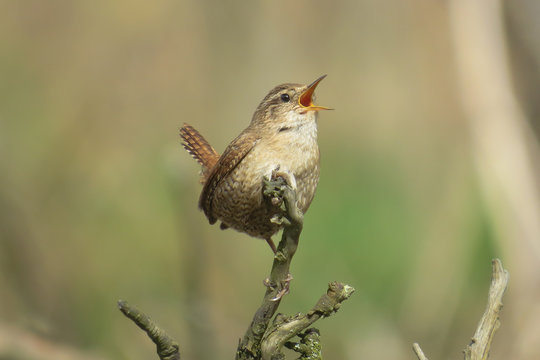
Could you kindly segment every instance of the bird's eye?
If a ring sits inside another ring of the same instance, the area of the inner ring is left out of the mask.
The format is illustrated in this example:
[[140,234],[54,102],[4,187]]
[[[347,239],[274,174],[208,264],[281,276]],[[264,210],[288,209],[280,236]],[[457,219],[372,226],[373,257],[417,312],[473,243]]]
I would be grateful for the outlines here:
[[284,102],[289,102],[290,100],[290,98],[288,94],[284,93],[285,94],[281,94],[281,100]]

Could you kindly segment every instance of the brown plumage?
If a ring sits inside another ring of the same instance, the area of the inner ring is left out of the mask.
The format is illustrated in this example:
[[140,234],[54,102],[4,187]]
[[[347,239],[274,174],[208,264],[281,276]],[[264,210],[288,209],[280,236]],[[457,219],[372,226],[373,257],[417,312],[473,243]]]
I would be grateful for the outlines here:
[[183,140],[182,145],[188,152],[202,167],[202,173],[201,182],[205,183],[210,171],[219,160],[220,156],[216,151],[198,131],[188,124],[184,123],[184,125],[180,130],[180,135]]
[[328,109],[313,104],[312,99],[313,92],[323,76],[310,85],[288,84],[279,85],[270,91],[257,108],[249,125],[237,138],[232,141],[220,157],[210,144],[193,128],[185,123],[180,132],[185,149],[203,166],[204,183],[198,204],[212,224],[221,219],[222,228],[230,227],[255,237],[265,239],[275,252],[275,247],[270,237],[282,227],[271,220],[281,210],[263,198],[263,179],[271,177],[274,172],[280,172],[296,191],[298,208],[305,214],[313,198],[319,178],[319,151],[317,143],[317,110]]

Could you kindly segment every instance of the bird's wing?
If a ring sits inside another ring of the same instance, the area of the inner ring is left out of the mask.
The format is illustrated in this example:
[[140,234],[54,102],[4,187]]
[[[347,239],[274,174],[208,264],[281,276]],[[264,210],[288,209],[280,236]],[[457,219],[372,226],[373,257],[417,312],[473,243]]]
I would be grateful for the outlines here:
[[212,204],[215,190],[222,180],[230,174],[242,160],[253,148],[260,138],[253,134],[253,132],[244,131],[228,146],[211,171],[203,187],[199,201],[199,206],[204,212],[211,224],[215,223],[217,219],[212,214]]

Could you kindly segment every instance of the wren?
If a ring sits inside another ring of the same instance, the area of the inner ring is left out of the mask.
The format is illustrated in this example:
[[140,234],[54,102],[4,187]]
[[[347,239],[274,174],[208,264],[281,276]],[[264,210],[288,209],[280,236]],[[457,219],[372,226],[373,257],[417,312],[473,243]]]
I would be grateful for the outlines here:
[[283,210],[263,197],[263,180],[280,176],[296,191],[297,207],[305,214],[312,201],[318,184],[320,170],[317,137],[317,118],[319,110],[328,110],[329,108],[313,105],[313,92],[325,75],[308,85],[286,83],[273,88],[259,104],[248,127],[230,143],[221,156],[216,151],[201,134],[188,124],[184,124],[180,131],[184,147],[202,166],[201,180],[203,187],[198,204],[212,225],[220,219],[222,229],[231,228],[249,235],[266,240],[275,254],[276,248],[271,237],[283,226],[271,219]]

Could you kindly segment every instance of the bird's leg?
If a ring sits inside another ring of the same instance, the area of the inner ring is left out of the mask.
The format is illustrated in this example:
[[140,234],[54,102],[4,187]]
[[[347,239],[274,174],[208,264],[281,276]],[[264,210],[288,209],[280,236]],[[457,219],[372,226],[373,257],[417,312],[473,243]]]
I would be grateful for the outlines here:
[[276,246],[271,237],[269,237],[265,239],[268,244],[272,250],[275,255],[277,253],[277,249]]
[[276,301],[280,300],[283,296],[289,293],[290,285],[290,283],[293,278],[293,277],[290,273],[286,276],[288,277],[281,283],[281,290],[277,293],[275,297],[270,300],[272,301]]
[[[289,273],[286,278],[282,281],[281,282],[280,287],[281,289],[279,290],[274,298],[270,299],[272,301],[276,301],[280,300],[283,296],[289,293],[290,285],[291,280],[293,280],[293,276]],[[263,281],[263,285],[273,290],[276,288],[277,284],[271,282],[269,278],[267,278]]]

